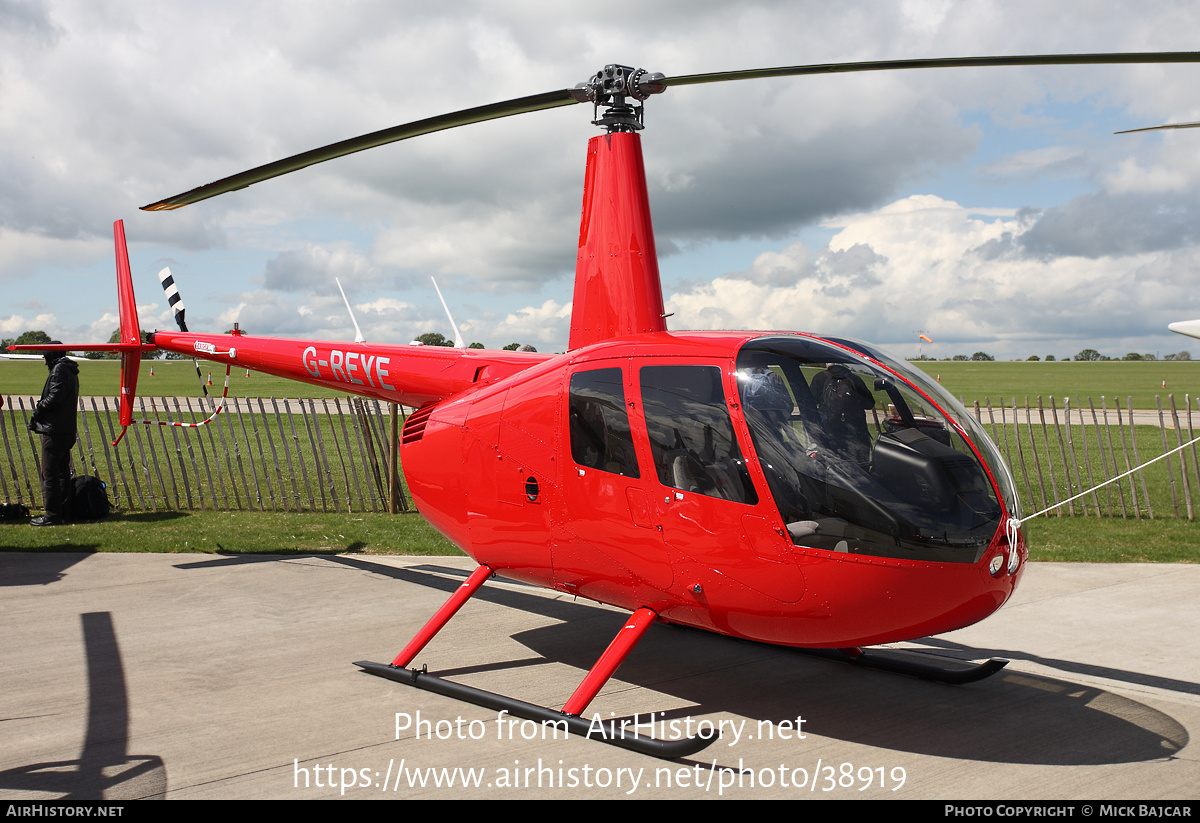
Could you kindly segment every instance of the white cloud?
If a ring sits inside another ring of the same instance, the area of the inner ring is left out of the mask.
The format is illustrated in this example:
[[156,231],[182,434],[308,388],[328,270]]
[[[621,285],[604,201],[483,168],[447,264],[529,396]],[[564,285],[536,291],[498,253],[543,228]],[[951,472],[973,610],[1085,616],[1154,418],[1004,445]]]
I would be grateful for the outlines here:
[[547,300],[539,306],[526,307],[507,315],[489,331],[493,340],[502,341],[498,346],[514,342],[534,345],[541,351],[561,351],[565,349],[569,333],[571,306],[561,304],[553,300]]
[[16,337],[26,331],[35,330],[44,330],[54,336],[49,330],[59,328],[55,315],[48,313],[37,315],[31,318],[14,314],[0,319],[0,334],[9,337]]
[[[933,196],[913,196],[875,211],[837,219],[840,230],[825,248],[814,253],[798,242],[759,257],[749,272],[724,276],[670,295],[666,303],[678,327],[803,330],[856,337],[895,347],[906,355],[921,328],[937,342],[931,352],[945,356],[978,346],[1004,357],[1024,356],[1037,337],[1059,341],[1058,346],[1099,347],[1111,337],[1140,338],[1156,334],[1177,312],[1167,295],[1186,303],[1200,249],[1180,250],[1170,266],[1151,254],[1117,255],[1094,258],[1062,256],[1045,259],[1022,251],[1018,240],[1035,224],[1021,218],[986,220],[971,217],[967,209]],[[1005,239],[1010,245],[1008,254],[992,254],[989,246]]]

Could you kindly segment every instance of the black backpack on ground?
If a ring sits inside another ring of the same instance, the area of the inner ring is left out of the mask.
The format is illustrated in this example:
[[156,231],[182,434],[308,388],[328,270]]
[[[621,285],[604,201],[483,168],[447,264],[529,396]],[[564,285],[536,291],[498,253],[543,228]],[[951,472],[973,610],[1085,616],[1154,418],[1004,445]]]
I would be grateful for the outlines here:
[[20,503],[11,503],[9,504],[0,505],[0,522],[28,522],[30,517],[29,509]]
[[78,476],[73,479],[74,493],[72,504],[72,513],[75,520],[86,521],[100,520],[108,515],[112,507],[106,493],[106,484],[98,478],[93,476]]

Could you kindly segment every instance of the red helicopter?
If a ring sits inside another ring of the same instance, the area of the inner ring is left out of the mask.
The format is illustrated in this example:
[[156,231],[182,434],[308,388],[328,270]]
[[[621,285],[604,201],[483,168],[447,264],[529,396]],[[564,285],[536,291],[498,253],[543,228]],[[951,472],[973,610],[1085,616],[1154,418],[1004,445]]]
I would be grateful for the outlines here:
[[[257,168],[144,207],[147,211],[173,209],[367,148],[486,120],[590,101],[602,133],[589,141],[569,344],[564,355],[435,347],[383,345],[189,333],[176,289],[164,282],[181,331],[156,331],[142,344],[121,222],[115,223],[121,342],[105,346],[20,347],[118,351],[122,358],[120,423],[130,426],[141,350],[157,348],[412,406],[399,445],[405,479],[421,514],[480,565],[390,664],[356,663],[374,674],[661,757],[686,756],[711,743],[713,734],[662,741],[584,718],[583,711],[654,622],[674,623],[750,640],[833,653],[853,663],[959,684],[987,677],[1007,663],[996,658],[967,668],[946,668],[867,653],[862,648],[952,631],[990,616],[1014,593],[1028,559],[1014,481],[997,448],[964,407],[920,371],[862,341],[791,331],[686,332],[667,329],[639,137],[645,100],[669,87],[730,80],[840,72],[986,66],[1200,62],[1200,52],[994,57],[828,64],[673,77],[612,64],[574,88],[474,108],[361,136]],[[560,711],[450,682],[408,665],[493,573],[629,610],[630,618]]]

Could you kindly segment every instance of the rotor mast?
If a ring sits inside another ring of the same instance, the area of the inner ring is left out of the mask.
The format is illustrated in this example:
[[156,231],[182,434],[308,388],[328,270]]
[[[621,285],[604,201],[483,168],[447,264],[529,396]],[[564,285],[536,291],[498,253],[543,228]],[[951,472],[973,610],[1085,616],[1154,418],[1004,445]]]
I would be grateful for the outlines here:
[[579,102],[592,102],[597,113],[593,122],[607,131],[589,140],[569,343],[569,351],[616,337],[666,331],[663,299],[642,155],[638,131],[644,128],[643,104],[650,94],[664,92],[663,75],[611,64],[571,91]]

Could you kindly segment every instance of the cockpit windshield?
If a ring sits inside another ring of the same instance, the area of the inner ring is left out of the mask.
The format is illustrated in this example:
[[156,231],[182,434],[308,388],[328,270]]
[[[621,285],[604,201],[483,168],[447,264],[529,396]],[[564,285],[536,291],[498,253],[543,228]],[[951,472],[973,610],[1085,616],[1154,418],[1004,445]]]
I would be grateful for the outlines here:
[[[737,360],[738,389],[753,443],[769,487],[796,545],[860,554],[948,562],[974,562],[981,557],[999,527],[1003,511],[988,473],[961,432],[966,431],[983,455],[995,450],[986,435],[955,417],[955,425],[948,421],[940,393],[920,392],[908,381],[912,368],[887,359],[887,365],[906,377],[901,378],[852,351],[808,337],[783,336],[754,339],[742,347]],[[851,341],[836,342],[863,351]],[[924,395],[938,398],[937,406]]]

